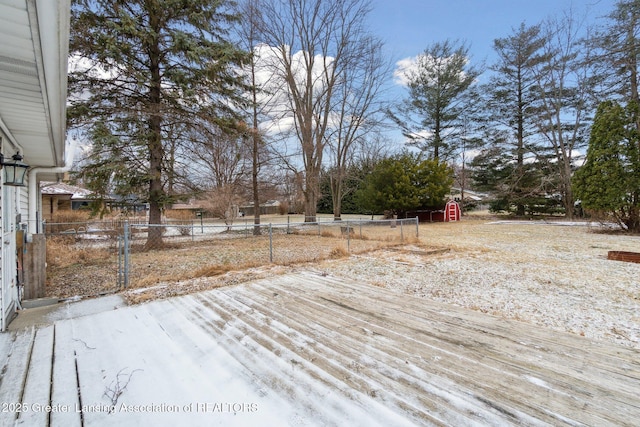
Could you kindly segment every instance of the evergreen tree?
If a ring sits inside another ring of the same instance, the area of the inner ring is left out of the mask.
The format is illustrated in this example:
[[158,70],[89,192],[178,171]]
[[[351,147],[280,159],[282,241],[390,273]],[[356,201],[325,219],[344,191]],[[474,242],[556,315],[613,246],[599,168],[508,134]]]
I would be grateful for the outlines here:
[[[371,171],[369,166],[356,160],[347,168],[343,177],[343,193],[341,203],[341,213],[350,214],[356,214],[369,211],[360,206],[357,199],[356,194]],[[334,213],[335,204],[333,198],[333,191],[331,187],[332,173],[331,168],[321,173],[320,188],[320,195],[317,212],[322,213]]]
[[[240,98],[238,94],[244,85],[233,69],[245,60],[246,54],[228,40],[228,27],[239,19],[230,10],[231,2],[216,0],[73,0],[70,48],[71,62],[76,64],[69,77],[70,105],[68,110],[70,127],[82,127],[101,139],[84,169],[85,181],[94,181],[91,185],[105,188],[110,185],[119,188],[121,192],[133,191],[140,192],[140,197],[149,203],[149,224],[160,224],[162,207],[172,198],[166,188],[167,176],[174,177],[172,170],[176,143],[172,136],[184,133],[173,131],[196,124],[227,129],[237,122],[234,105]],[[160,227],[152,227],[146,245],[152,247],[162,244]],[[110,162],[116,162],[131,174],[110,174],[100,168],[111,167]],[[146,182],[146,190],[141,189],[141,182]]]
[[594,68],[593,74],[600,77],[599,94],[606,99],[611,99],[615,96],[623,103],[634,102],[638,103],[640,99],[639,88],[640,83],[638,75],[638,56],[640,52],[640,43],[637,36],[640,30],[640,0],[618,0],[613,11],[608,16],[608,24],[592,37],[590,41],[592,45],[599,49],[599,54],[593,56],[591,64]]
[[634,103],[626,110],[614,101],[607,101],[600,104],[594,119],[585,163],[574,175],[574,186],[577,197],[581,200],[583,208],[611,217],[625,229],[636,232],[640,232],[640,158],[638,146],[638,133],[635,128],[636,107]]
[[[490,210],[494,212],[509,212],[520,216],[528,214],[555,213],[562,211],[559,199],[550,196],[558,185],[553,172],[554,162],[549,158],[540,157],[534,162],[525,162],[520,168],[513,160],[512,156],[504,152],[500,147],[492,146],[481,151],[471,162],[473,187],[477,190],[491,193],[493,197],[490,203]],[[517,175],[518,179],[514,179]]]
[[406,82],[410,95],[405,99],[395,112],[390,111],[389,115],[400,127],[405,137],[415,146],[427,154],[431,158],[449,160],[458,149],[459,141],[463,134],[462,114],[471,102],[472,86],[481,72],[476,68],[469,65],[469,49],[465,44],[448,41],[435,43],[418,56],[414,65],[405,69],[402,77]]
[[406,152],[399,155],[382,160],[367,177],[356,195],[359,205],[369,212],[380,213],[384,211],[392,211],[400,216],[404,216],[408,210],[442,205],[446,194],[450,192],[453,181],[453,172],[447,164],[434,159],[424,159],[420,156]]
[[516,215],[525,215],[524,197],[530,193],[532,189],[523,187],[527,173],[525,163],[526,157],[534,155],[539,149],[534,142],[533,138],[537,131],[536,111],[539,98],[537,69],[546,59],[542,52],[545,42],[540,26],[527,27],[523,22],[509,37],[494,40],[494,47],[499,59],[490,69],[495,72],[487,86],[488,99],[487,108],[494,133],[490,138],[494,145],[499,146],[512,158],[515,165],[507,169],[510,173],[505,179],[503,190],[508,189],[513,195],[503,194],[499,197],[516,203]]

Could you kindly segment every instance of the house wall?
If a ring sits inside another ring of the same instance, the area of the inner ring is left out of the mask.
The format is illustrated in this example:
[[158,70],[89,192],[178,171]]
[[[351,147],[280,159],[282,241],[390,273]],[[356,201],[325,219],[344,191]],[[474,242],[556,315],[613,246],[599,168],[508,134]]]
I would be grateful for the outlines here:
[[59,211],[70,210],[72,209],[71,196],[69,195],[42,195],[42,219],[46,221],[52,221],[53,219]]
[[[270,206],[260,206],[260,215],[274,215],[280,213],[280,206],[268,205]],[[252,206],[241,207],[240,211],[246,216],[254,216],[254,207]]]
[[17,200],[17,208],[20,215],[20,223],[23,224],[23,227],[28,228],[29,220],[29,215],[28,202],[29,204],[28,195],[28,175],[25,178],[25,187],[15,187],[18,193]]
[[[5,313],[9,307],[9,301],[6,300],[9,296],[5,284],[5,279],[7,275],[4,268],[5,260],[5,251],[0,244],[0,331],[4,331],[6,327],[6,318]],[[2,178],[0,178],[0,238],[4,237],[5,230],[4,223],[5,208],[4,207],[4,194],[2,190]],[[5,136],[0,129],[0,150],[4,150],[4,146],[3,142],[6,136]]]

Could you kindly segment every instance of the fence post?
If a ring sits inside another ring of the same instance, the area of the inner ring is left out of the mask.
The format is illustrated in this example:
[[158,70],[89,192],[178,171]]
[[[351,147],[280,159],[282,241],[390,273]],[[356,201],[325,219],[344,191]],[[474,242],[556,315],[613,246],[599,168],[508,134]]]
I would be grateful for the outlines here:
[[418,216],[415,217],[416,231],[416,238],[419,238],[419,220]]
[[269,247],[270,259],[270,263],[273,263],[273,249],[272,230],[272,225],[273,224],[269,223]]
[[124,247],[124,278],[123,282],[124,288],[127,288],[129,283],[129,234],[130,230],[129,229],[129,224],[127,220],[124,223],[124,243],[123,241]]
[[116,236],[117,246],[118,261],[117,276],[117,285],[120,290],[122,288],[123,274],[122,258],[123,256],[122,246],[123,237],[118,235]]
[[347,239],[347,252],[350,253],[350,241],[351,227],[349,223],[349,221],[346,221]]
[[404,241],[403,236],[403,226],[404,220],[401,219],[400,221],[401,241],[402,242]]

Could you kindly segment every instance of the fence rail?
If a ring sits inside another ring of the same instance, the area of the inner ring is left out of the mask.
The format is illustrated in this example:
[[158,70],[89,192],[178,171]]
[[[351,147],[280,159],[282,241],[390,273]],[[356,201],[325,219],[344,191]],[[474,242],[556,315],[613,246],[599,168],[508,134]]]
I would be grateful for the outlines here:
[[[309,262],[377,249],[384,246],[406,242],[419,237],[418,220],[414,218],[390,220],[356,220],[309,222],[278,222],[256,225],[248,222],[230,225],[197,221],[165,222],[156,226],[140,222],[94,222],[90,225],[66,224],[47,224],[47,238],[52,239],[65,239],[76,251],[84,250],[86,260],[93,259],[87,252],[100,250],[107,254],[94,260],[105,268],[86,268],[84,274],[94,274],[92,281],[80,274],[67,274],[67,277],[78,277],[88,283],[96,282],[95,289],[85,289],[84,294],[134,287],[144,287],[160,283],[213,275],[220,272],[273,264],[287,265],[292,263]],[[87,264],[83,261],[69,266],[76,269]]]

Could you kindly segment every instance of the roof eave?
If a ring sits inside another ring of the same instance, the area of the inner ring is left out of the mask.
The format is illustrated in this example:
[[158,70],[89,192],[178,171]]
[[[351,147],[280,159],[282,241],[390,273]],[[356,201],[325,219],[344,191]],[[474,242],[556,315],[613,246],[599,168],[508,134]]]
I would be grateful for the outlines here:
[[70,0],[53,1],[49,0],[29,0],[29,6],[36,14],[30,13],[30,17],[35,18],[38,37],[34,40],[34,44],[43,96],[43,101],[47,114],[52,152],[53,164],[40,166],[64,166],[65,162],[67,79],[70,21]]

